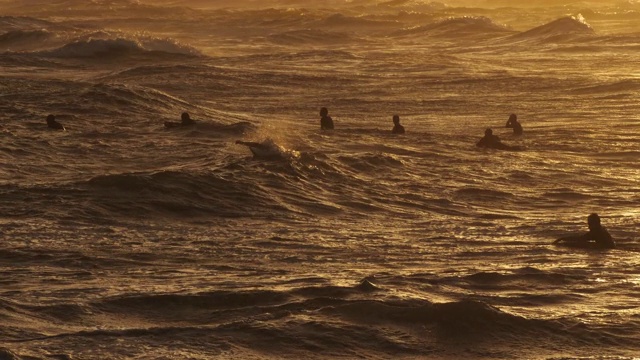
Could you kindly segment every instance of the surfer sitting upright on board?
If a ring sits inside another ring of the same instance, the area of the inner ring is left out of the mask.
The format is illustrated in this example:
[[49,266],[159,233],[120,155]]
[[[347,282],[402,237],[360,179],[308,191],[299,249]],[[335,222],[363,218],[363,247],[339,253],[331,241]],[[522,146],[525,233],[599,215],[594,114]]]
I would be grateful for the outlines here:
[[399,115],[393,115],[393,120],[394,126],[392,130],[392,133],[395,134],[403,134],[405,133],[405,129],[400,123],[400,119]]
[[[569,245],[584,246],[588,246],[588,244],[595,244],[596,247],[608,249],[615,248],[615,244],[611,236],[606,229],[601,225],[601,221],[599,215],[595,213],[593,213],[588,216],[588,222],[589,232],[581,235],[573,235],[562,237],[554,241],[554,245],[563,242]],[[592,240],[596,243],[591,243]]]
[[321,130],[333,130],[334,128],[334,124],[332,119],[328,114],[328,110],[326,107],[322,107],[320,111],[321,121]]
[[192,125],[196,123],[193,119],[191,119],[189,114],[187,112],[183,112],[181,115],[181,125],[183,126]]
[[521,135],[523,134],[523,130],[522,125],[518,122],[516,114],[511,114],[505,126],[507,128],[512,128],[513,130],[513,134],[516,135]]
[[54,115],[48,115],[46,119],[47,124],[48,128],[59,130],[65,130],[64,126],[61,123],[57,122]]

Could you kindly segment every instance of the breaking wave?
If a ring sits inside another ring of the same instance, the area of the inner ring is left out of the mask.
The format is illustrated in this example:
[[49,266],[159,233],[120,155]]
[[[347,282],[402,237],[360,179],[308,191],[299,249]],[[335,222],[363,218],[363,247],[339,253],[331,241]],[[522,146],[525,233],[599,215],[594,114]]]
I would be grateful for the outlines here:
[[590,36],[595,35],[595,31],[590,24],[587,23],[583,16],[579,14],[576,16],[567,16],[556,20],[546,24],[515,35],[511,38],[519,40],[533,40],[556,41],[565,41],[573,39],[577,36]]

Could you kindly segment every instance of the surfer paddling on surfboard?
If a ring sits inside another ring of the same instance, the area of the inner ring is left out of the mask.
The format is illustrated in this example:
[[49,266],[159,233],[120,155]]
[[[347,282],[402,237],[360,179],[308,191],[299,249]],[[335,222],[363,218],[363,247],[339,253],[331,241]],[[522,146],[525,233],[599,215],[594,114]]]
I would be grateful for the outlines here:
[[607,249],[615,248],[615,244],[611,236],[606,229],[601,224],[600,218],[597,213],[593,213],[588,216],[588,222],[589,232],[581,235],[573,235],[562,237],[554,241],[554,244],[564,243],[570,246],[583,247],[593,247]]
[[258,142],[249,142],[238,140],[234,143],[247,146],[253,154],[255,158],[276,158],[282,156],[279,146],[271,139],[267,139],[260,143]]
[[504,150],[523,150],[518,146],[512,146],[502,143],[498,136],[494,135],[491,128],[487,128],[485,131],[485,136],[478,141],[476,145],[478,147],[495,149]]

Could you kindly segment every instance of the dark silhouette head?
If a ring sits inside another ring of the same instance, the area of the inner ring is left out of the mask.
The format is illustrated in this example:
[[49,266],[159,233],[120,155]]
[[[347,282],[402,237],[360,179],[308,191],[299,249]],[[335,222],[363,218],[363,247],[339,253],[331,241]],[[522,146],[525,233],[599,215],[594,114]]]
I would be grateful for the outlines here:
[[400,121],[400,119],[399,115],[393,115],[393,123],[396,125],[398,125]]
[[601,226],[601,220],[598,214],[597,213],[593,213],[588,216],[588,225],[590,230],[594,230],[600,228]]
[[181,114],[181,118],[182,122],[187,122],[191,121],[190,116],[187,112],[184,112]]
[[485,136],[489,136],[493,135],[493,133],[491,128],[487,128],[485,131]]
[[517,115],[515,114],[511,114],[509,118],[509,121],[517,121]]
[[46,120],[47,124],[51,124],[55,122],[55,116],[51,114],[47,116]]
[[320,110],[320,116],[324,117],[328,115],[328,109],[326,107],[322,107]]

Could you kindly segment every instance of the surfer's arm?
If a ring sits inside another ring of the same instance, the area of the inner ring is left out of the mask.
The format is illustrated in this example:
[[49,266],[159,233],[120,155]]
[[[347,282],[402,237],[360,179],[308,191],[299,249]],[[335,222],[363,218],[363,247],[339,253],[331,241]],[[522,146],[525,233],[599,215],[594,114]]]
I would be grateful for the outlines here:
[[607,230],[603,228],[599,231],[590,231],[583,236],[586,241],[592,240],[596,242],[600,246],[606,248],[615,248],[615,243],[612,237]]
[[573,242],[571,243],[580,242],[584,242],[588,241],[587,236],[589,234],[585,234],[581,235],[572,235],[566,236],[559,238],[552,243],[555,244],[562,242]]

